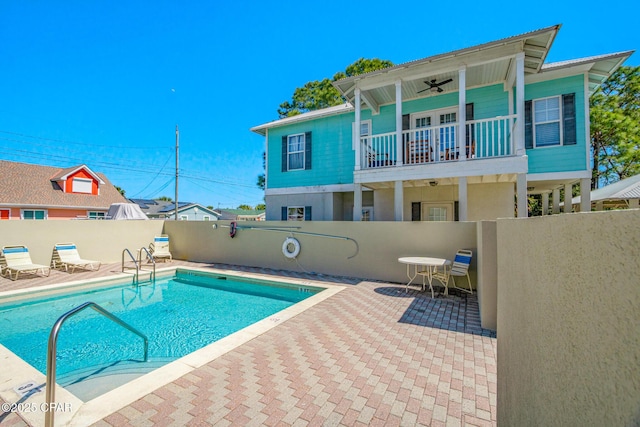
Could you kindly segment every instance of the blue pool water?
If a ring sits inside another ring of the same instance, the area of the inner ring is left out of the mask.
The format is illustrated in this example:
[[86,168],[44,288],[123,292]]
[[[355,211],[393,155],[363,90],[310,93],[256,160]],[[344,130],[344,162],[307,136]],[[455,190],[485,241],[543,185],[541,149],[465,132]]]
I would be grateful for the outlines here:
[[[0,305],[0,343],[44,374],[46,370],[47,344],[52,326],[61,315],[87,301],[96,303],[145,334],[149,340],[149,361],[153,364],[166,363],[186,355],[290,306],[322,290],[318,288],[259,281],[245,281],[234,277],[178,270],[174,276],[138,286],[121,285],[11,305]],[[57,352],[57,374],[59,378],[72,373],[125,362],[139,364],[143,357],[143,339],[91,309],[87,309],[65,321],[59,333]]]

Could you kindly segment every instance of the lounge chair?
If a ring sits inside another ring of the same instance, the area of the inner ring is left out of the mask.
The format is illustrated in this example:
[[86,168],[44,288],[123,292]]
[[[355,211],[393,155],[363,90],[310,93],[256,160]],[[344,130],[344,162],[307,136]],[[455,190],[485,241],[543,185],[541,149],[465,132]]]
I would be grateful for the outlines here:
[[68,272],[70,267],[72,273],[78,268],[89,270],[99,270],[101,263],[98,261],[81,259],[76,246],[74,243],[59,243],[54,245],[51,263],[51,268],[63,268]]
[[163,235],[154,237],[154,242],[150,243],[149,250],[155,261],[156,260],[167,260],[172,261],[172,255],[169,250],[169,237],[166,235]]
[[[2,248],[2,275],[7,274],[11,280],[17,280],[20,273],[42,274],[44,276],[49,276],[50,272],[50,268],[48,266],[39,264],[34,264],[31,259],[28,248],[25,246],[19,245],[17,246],[6,246]],[[15,272],[15,276],[11,275]]]
[[[473,292],[470,281],[469,273],[468,272],[472,256],[472,251],[468,250],[458,250],[455,256],[453,263],[446,273],[446,285],[448,290],[449,279],[453,280],[453,288],[461,290],[472,294]],[[466,276],[468,283],[468,289],[456,287],[455,276],[463,277]]]

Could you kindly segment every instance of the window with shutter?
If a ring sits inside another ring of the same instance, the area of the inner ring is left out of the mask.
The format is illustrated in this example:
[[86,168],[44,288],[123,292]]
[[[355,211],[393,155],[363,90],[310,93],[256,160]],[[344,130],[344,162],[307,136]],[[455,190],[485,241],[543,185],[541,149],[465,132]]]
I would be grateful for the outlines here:
[[525,101],[525,148],[529,149],[565,145],[573,145],[577,144],[576,125],[575,93],[563,95]]
[[311,169],[312,163],[312,143],[311,132],[307,132],[299,134],[288,135],[282,136],[282,170],[283,172],[295,170],[306,170]]

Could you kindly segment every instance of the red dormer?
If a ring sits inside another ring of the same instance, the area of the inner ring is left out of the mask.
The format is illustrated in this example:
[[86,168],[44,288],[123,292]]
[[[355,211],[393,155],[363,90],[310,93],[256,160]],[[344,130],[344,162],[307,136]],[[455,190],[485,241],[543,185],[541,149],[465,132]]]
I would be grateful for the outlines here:
[[98,175],[92,171],[85,165],[78,166],[65,169],[55,176],[51,178],[51,181],[56,183],[65,193],[85,194],[100,195],[100,185],[106,184]]

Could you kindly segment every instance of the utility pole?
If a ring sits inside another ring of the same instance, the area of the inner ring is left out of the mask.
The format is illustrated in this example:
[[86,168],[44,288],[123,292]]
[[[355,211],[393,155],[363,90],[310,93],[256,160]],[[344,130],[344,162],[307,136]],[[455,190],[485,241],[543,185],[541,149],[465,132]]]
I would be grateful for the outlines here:
[[176,135],[175,146],[176,153],[175,155],[176,159],[175,174],[175,220],[178,221],[178,192],[179,170],[179,132],[178,125],[176,125],[175,137]]

